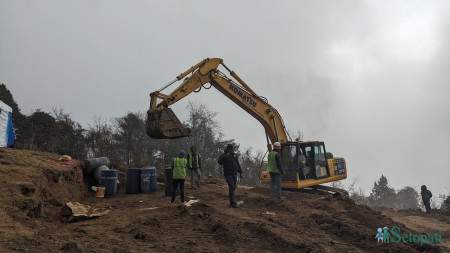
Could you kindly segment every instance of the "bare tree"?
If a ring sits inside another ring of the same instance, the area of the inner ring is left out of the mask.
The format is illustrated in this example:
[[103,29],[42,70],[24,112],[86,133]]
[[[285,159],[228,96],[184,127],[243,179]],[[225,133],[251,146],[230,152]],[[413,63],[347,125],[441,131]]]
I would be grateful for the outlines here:
[[293,137],[293,141],[303,141],[304,139],[304,134],[302,130],[298,129],[296,130],[287,130],[288,134],[292,139]]
[[89,128],[87,132],[87,140],[88,156],[93,157],[101,157],[105,156],[110,158],[112,164],[120,164],[120,157],[119,157],[117,144],[114,140],[113,135],[113,130],[112,125],[105,120],[100,117],[94,117],[94,121],[93,125],[89,125]]
[[260,186],[260,174],[262,169],[266,169],[266,167],[262,168],[263,164],[263,160],[264,152],[260,151],[253,155],[253,148],[249,148],[240,153],[239,159],[240,161],[241,167],[243,171],[244,177],[241,181],[241,184],[249,186]]
[[56,121],[55,124],[55,134],[57,137],[57,146],[56,151],[61,154],[66,154],[78,159],[85,159],[87,154],[85,134],[86,130],[82,128],[80,124],[72,120],[71,116],[67,113],[60,107],[53,107],[52,112]]
[[369,197],[365,196],[363,189],[360,187],[359,186],[358,190],[354,190],[350,192],[350,198],[355,201],[356,204],[361,205],[368,205],[368,198]]

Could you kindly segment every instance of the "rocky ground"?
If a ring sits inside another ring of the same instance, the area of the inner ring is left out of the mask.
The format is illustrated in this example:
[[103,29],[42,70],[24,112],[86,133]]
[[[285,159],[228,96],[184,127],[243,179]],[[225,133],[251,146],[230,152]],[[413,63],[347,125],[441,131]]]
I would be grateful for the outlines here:
[[[157,192],[150,194],[125,194],[125,186],[120,186],[116,198],[97,198],[81,178],[80,170],[81,164],[76,162],[74,167],[62,167],[56,164],[60,155],[40,152],[9,149],[0,149],[0,252],[214,252],[404,252],[448,252],[449,220],[446,216],[426,216],[415,213],[401,213],[390,210],[381,212],[356,204],[351,200],[340,200],[327,193],[315,194],[300,192],[283,192],[284,199],[278,201],[270,199],[268,189],[239,186],[236,192],[237,200],[242,201],[241,209],[228,208],[228,190],[224,180],[218,179],[192,190],[186,187],[187,199],[194,203],[190,206],[180,203],[179,196],[175,204],[170,204],[170,198],[165,196],[164,183],[159,183]],[[442,244],[397,243],[379,244],[375,238],[378,227],[399,227],[404,234],[416,234],[442,232]],[[79,202],[97,208],[108,208],[109,213],[97,218],[73,222],[63,222],[61,212],[66,202]]]

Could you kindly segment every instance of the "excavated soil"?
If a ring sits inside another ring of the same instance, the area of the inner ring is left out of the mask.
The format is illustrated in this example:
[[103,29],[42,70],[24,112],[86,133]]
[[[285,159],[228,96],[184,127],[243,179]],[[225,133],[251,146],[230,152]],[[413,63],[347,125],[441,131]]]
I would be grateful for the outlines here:
[[[236,199],[244,202],[239,209],[228,208],[228,189],[223,179],[212,180],[213,184],[204,183],[201,188],[190,190],[188,182],[186,189],[187,200],[199,200],[190,206],[182,205],[178,196],[175,204],[170,204],[170,198],[165,196],[164,185],[160,183],[157,192],[150,194],[125,194],[125,186],[119,186],[117,197],[107,198],[96,198],[94,194],[80,178],[80,169],[55,165],[60,155],[31,151],[0,149],[0,252],[211,252],[417,252],[448,252],[448,248],[434,244],[401,243],[379,244],[375,238],[378,228],[399,226],[404,233],[419,234],[418,228],[405,225],[365,206],[355,205],[352,200],[340,200],[327,193],[315,194],[300,192],[282,192],[285,198],[280,201],[272,200],[267,188],[252,188],[239,186],[236,192]],[[111,210],[108,214],[94,219],[68,223],[64,223],[61,218],[61,209],[65,203],[74,201],[100,208],[105,207]]]

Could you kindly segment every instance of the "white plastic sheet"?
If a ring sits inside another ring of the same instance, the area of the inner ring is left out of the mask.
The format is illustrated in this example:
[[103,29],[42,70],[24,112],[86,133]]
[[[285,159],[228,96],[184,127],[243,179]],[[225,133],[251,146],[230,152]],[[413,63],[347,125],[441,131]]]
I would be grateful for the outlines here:
[[7,105],[1,101],[0,102],[0,147],[7,147],[8,141],[9,132],[8,131],[8,124],[11,124],[10,119],[11,121],[11,117],[9,116],[12,112],[12,108]]

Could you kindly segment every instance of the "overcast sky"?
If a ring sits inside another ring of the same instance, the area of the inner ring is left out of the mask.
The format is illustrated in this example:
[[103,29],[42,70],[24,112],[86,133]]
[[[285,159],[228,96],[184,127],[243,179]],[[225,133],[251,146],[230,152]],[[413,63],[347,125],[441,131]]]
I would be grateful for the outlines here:
[[[448,160],[450,156],[450,53],[450,2],[446,1],[238,1],[116,1],[112,0],[40,1],[0,0],[0,81],[6,84],[25,115],[39,109],[50,112],[53,107],[61,107],[86,128],[96,115],[106,119],[124,115],[128,112],[145,112],[149,105],[149,95],[204,58],[219,57],[261,96],[265,96],[280,113],[288,130],[303,131],[305,140],[322,140],[334,155],[343,157],[347,160],[348,175],[347,184],[357,176],[357,183],[367,194],[383,173],[397,190],[402,186],[412,186],[419,190],[424,183],[435,193],[449,193],[450,170]],[[218,112],[217,118],[227,138],[233,138],[244,147],[265,150],[266,142],[263,126],[216,90],[210,89],[191,95],[172,107],[181,120],[186,119],[186,104],[190,101],[207,105],[210,110]]]

